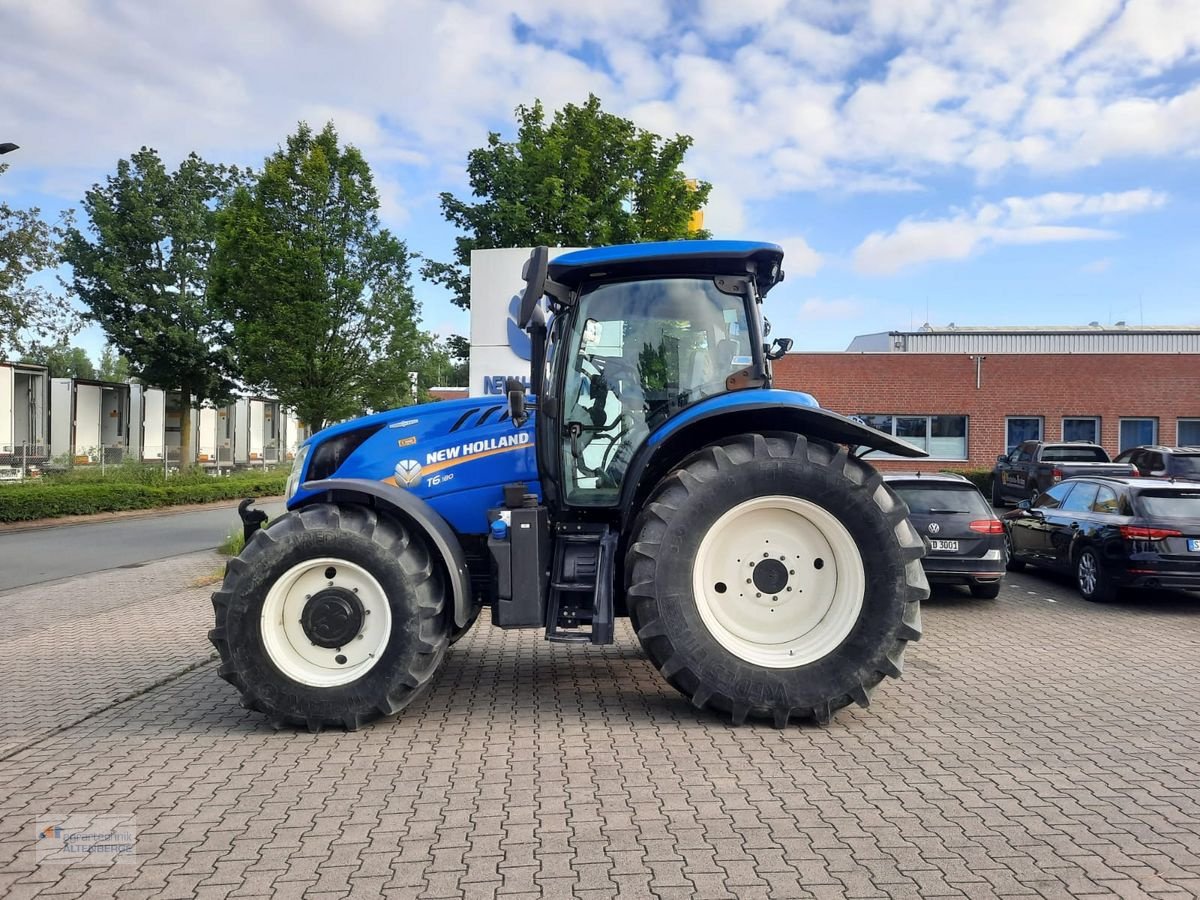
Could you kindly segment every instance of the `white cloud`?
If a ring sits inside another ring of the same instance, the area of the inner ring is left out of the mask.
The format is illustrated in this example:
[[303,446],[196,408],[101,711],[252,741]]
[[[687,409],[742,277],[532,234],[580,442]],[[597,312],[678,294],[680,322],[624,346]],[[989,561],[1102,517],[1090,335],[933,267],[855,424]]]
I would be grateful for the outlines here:
[[930,261],[964,259],[990,245],[1016,245],[1116,238],[1118,234],[1110,229],[1062,224],[1080,218],[1106,220],[1117,215],[1141,212],[1162,207],[1167,201],[1166,194],[1145,189],[1089,195],[1066,193],[1050,193],[1032,197],[1010,197],[995,203],[978,204],[972,211],[959,211],[944,219],[905,219],[889,232],[878,231],[868,235],[854,251],[854,266],[860,272],[871,275],[890,275],[910,266]]
[[813,249],[803,237],[795,236],[782,238],[776,241],[784,250],[783,268],[788,277],[807,276],[814,275],[823,265],[824,259],[817,251]]

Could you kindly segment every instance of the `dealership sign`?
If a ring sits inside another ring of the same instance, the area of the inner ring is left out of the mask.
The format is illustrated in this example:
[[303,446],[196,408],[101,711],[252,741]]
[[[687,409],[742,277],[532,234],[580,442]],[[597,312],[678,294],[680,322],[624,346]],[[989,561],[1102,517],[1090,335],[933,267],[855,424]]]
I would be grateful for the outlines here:
[[[515,377],[528,387],[529,381],[531,349],[529,336],[520,328],[518,321],[520,297],[525,286],[520,273],[533,248],[508,248],[472,251],[470,269],[471,346],[469,361],[469,394],[474,396],[504,393],[507,377]],[[574,248],[550,248],[551,259]]]

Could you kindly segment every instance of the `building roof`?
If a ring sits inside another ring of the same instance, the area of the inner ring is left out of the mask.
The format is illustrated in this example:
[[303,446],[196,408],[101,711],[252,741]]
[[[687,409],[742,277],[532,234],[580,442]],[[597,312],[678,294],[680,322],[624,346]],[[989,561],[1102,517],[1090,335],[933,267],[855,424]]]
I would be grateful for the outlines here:
[[1121,322],[1111,325],[1102,324],[1047,326],[931,326],[927,324],[916,330],[880,332],[856,336],[846,350],[851,352],[1070,353],[1200,353],[1200,325],[1130,325]]

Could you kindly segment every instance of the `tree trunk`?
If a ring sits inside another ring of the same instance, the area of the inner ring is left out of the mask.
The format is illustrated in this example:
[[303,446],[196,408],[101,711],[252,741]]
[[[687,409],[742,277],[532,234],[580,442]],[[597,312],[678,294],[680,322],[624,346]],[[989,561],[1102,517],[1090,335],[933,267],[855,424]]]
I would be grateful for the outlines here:
[[190,387],[185,385],[180,388],[180,425],[181,429],[180,442],[180,457],[179,468],[181,472],[189,470],[195,462],[192,438],[192,395]]

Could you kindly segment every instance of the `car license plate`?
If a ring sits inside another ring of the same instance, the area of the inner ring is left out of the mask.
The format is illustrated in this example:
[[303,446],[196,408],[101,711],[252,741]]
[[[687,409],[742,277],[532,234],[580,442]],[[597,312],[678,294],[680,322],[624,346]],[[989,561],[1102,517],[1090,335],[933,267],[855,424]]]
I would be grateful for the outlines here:
[[957,552],[959,548],[959,542],[956,540],[934,540],[930,539],[930,547],[931,551]]
[[1187,544],[1187,548],[1189,552],[1200,552],[1200,539],[1188,539]]

